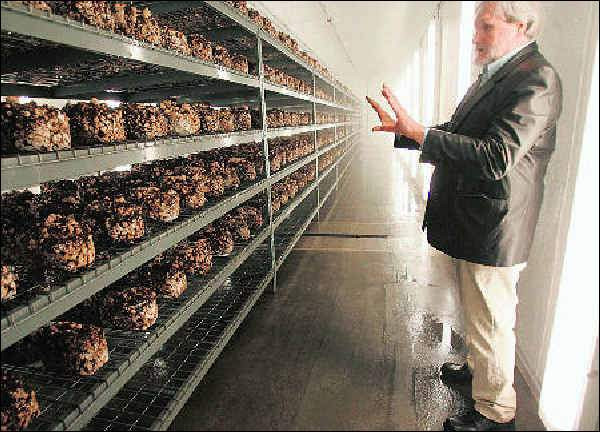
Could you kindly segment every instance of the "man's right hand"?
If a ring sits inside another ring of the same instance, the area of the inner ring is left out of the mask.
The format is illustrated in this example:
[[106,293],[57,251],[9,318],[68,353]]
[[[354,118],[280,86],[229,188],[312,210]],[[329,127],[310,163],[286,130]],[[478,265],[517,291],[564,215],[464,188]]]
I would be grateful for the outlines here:
[[381,122],[381,126],[376,126],[372,128],[372,131],[376,131],[395,132],[396,120],[389,115],[383,108],[381,108],[379,104],[367,96],[366,98],[369,103],[377,113]]

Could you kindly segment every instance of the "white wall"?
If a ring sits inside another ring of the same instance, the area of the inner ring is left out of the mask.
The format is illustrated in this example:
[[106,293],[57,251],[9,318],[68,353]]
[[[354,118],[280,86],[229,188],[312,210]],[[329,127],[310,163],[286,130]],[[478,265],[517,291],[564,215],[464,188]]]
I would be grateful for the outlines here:
[[573,196],[574,186],[581,148],[582,132],[589,91],[594,48],[598,37],[598,2],[543,2],[545,21],[543,32],[539,39],[540,50],[557,70],[561,78],[563,86],[563,111],[558,125],[556,150],[551,159],[546,178],[545,195],[528,266],[521,276],[519,284],[519,302],[517,320],[517,363],[535,394],[539,395],[542,383],[556,299],[559,287]]
[[459,68],[458,61],[460,56],[456,55],[460,40],[459,30],[461,13],[461,2],[457,1],[443,2],[440,11],[440,16],[444,18],[440,22],[440,36],[441,48],[440,77],[439,90],[440,94],[439,119],[441,123],[449,120],[456,107],[458,72]]
[[[382,32],[388,33],[398,39],[399,45],[392,48],[388,45],[373,44],[371,49],[382,53],[380,57],[386,57],[388,61],[382,62],[380,67],[373,69],[366,78],[367,82],[367,94],[383,104],[385,100],[381,95],[382,83],[385,83],[393,89],[400,96],[401,73],[405,63],[411,61],[414,50],[418,48],[421,38],[426,32],[428,23],[434,13],[437,2],[420,2],[418,7],[413,7],[409,13],[410,17],[410,29],[399,30],[407,21],[397,22],[396,27],[371,29],[373,33]],[[367,123],[372,126],[378,124],[378,119],[373,109],[368,109]],[[394,8],[401,9],[404,2],[388,2],[387,13],[394,15]],[[416,118],[419,114],[419,110],[409,110],[409,114]],[[408,107],[407,103],[399,96],[401,103]],[[387,141],[393,141],[391,134]]]

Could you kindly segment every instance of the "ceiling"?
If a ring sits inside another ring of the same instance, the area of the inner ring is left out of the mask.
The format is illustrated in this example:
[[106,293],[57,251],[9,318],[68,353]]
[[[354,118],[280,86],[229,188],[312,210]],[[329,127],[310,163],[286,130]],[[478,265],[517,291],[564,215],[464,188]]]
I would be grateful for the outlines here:
[[398,68],[398,64],[422,36],[438,2],[434,1],[411,2],[407,1],[373,1],[365,2],[343,1],[266,1],[248,3],[271,18],[274,22],[309,47],[316,58],[320,59],[334,74],[358,93],[365,88],[370,79],[385,75]]

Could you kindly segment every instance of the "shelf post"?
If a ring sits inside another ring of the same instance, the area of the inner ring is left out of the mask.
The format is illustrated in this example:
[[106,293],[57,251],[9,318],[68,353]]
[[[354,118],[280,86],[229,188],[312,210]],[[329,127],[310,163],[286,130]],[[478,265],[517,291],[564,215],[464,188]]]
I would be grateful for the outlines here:
[[335,178],[336,176],[335,185],[335,190],[336,194],[337,194],[339,182],[339,164],[337,164],[335,168]]
[[[316,174],[315,178],[317,183],[316,189],[317,201],[317,208],[316,219],[318,223],[320,220],[319,208],[320,196],[319,169],[319,160],[318,155],[315,159],[316,169],[315,167]],[[313,124],[316,125],[316,103],[313,99],[312,106],[312,112]],[[313,97],[317,98],[316,97],[316,76],[313,70],[312,74],[313,88]],[[318,153],[317,137],[317,133],[315,130],[314,139],[314,144],[315,153]]]
[[[267,179],[271,178],[269,155],[269,148],[267,136],[267,121],[264,76],[263,54],[262,45],[262,38],[256,33],[257,47],[256,51],[258,68],[259,86],[259,96],[262,127],[262,132],[263,152],[265,164],[265,170]],[[271,185],[267,189],[267,205],[270,230],[269,239],[269,246],[271,261],[271,271],[275,270],[275,261],[276,255],[274,239],[273,214],[272,206]],[[273,279],[270,285],[270,291],[275,293],[276,287],[276,274],[274,274]]]

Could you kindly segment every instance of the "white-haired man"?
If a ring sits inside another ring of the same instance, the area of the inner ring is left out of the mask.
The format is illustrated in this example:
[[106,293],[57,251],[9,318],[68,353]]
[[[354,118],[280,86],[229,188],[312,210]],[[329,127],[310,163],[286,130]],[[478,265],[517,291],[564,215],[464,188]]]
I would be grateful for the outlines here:
[[428,129],[408,116],[388,87],[384,85],[382,93],[393,109],[396,118],[391,117],[372,99],[366,97],[378,114],[382,124],[372,130],[396,133],[395,147],[421,150],[420,161],[435,165],[423,224],[430,244],[455,259],[464,318],[468,353],[466,365],[446,363],[440,368],[444,382],[472,381],[473,410],[447,419],[443,426],[447,430],[513,430],[516,407],[516,395],[513,387],[515,358],[515,325],[517,298],[516,287],[520,272],[526,265],[542,201],[546,168],[555,146],[557,121],[562,108],[562,88],[558,74],[540,53],[535,39],[538,31],[538,2],[481,2],[477,9],[473,42],[477,64],[483,66],[483,72],[464,97],[449,122]]

